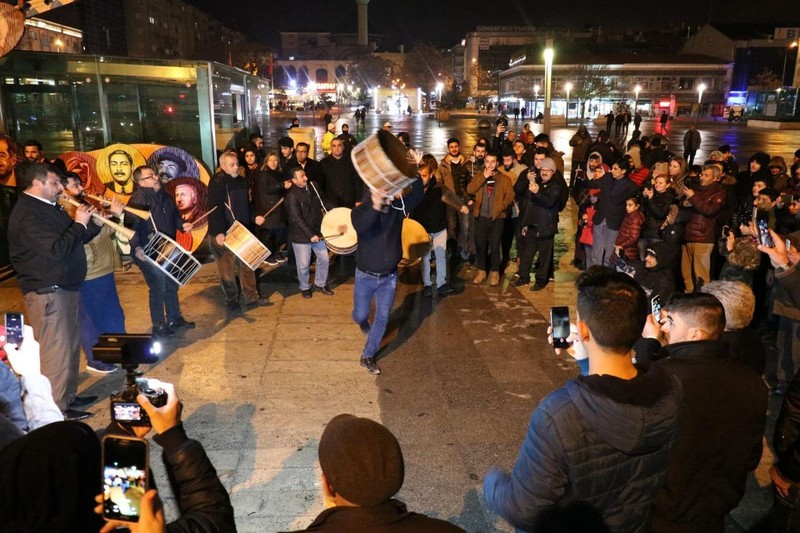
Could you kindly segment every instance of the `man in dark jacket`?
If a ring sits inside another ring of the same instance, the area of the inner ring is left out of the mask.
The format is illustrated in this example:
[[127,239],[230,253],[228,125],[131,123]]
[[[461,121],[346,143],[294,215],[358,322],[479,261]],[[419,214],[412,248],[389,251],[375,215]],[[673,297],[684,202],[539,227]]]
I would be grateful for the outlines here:
[[[484,494],[488,507],[519,529],[527,531],[647,531],[650,506],[664,480],[670,451],[679,425],[681,393],[677,382],[657,366],[633,365],[630,349],[641,333],[649,308],[643,289],[626,275],[601,267],[594,267],[579,276],[576,285],[578,292],[576,334],[571,335],[574,350],[589,357],[589,375],[576,378],[544,399],[533,414],[521,450],[511,475],[497,470],[490,471],[484,481]],[[614,327],[610,327],[608,317],[611,313],[615,318]]]
[[286,207],[288,222],[288,238],[291,243],[295,254],[297,274],[301,292],[304,298],[308,299],[312,298],[312,287],[309,282],[309,277],[311,253],[315,253],[316,261],[315,279],[313,289],[325,295],[330,296],[334,294],[327,285],[327,279],[329,267],[329,257],[326,245],[322,239],[321,226],[325,206],[318,190],[314,183],[309,181],[303,169],[296,166],[292,171],[292,186],[286,194]]
[[246,305],[251,308],[268,302],[264,299],[260,298],[254,271],[233,254],[224,244],[226,233],[233,224],[237,221],[249,229],[254,221],[248,197],[248,181],[238,173],[239,165],[235,152],[225,152],[219,158],[220,171],[212,177],[208,190],[208,207],[215,210],[208,217],[208,233],[210,237],[212,251],[216,261],[222,289],[228,311],[236,311],[240,309],[239,296],[239,289],[236,282],[236,272],[238,268],[239,280],[246,299]]
[[689,166],[693,165],[695,156],[701,145],[701,137],[700,133],[697,129],[696,124],[690,124],[689,129],[685,134],[683,139],[684,151],[684,159],[686,159],[688,167]]
[[283,169],[287,179],[291,179],[291,172],[293,168],[298,167],[302,168],[306,173],[308,179],[316,183],[324,189],[324,173],[319,162],[309,155],[310,146],[308,143],[300,142],[295,145],[294,157],[286,162],[286,166]]
[[537,181],[535,172],[523,172],[513,187],[520,204],[520,222],[516,237],[520,260],[519,271],[519,279],[515,282],[515,286],[527,285],[530,281],[530,272],[534,257],[538,254],[538,266],[532,291],[540,291],[548,284],[548,270],[553,257],[554,236],[558,230],[558,212],[563,186],[552,177],[556,171],[556,164],[547,157],[539,167],[540,177]]
[[593,245],[587,252],[587,266],[602,265],[609,266],[611,259],[614,254],[614,247],[619,229],[626,214],[626,199],[638,193],[638,186],[628,177],[631,170],[629,162],[625,157],[612,164],[611,172],[592,182],[592,188],[600,189],[599,199],[596,205],[597,210],[593,218]]
[[344,207],[352,209],[363,194],[363,183],[356,171],[349,153],[345,152],[345,142],[340,138],[331,140],[331,154],[322,159],[320,163],[324,177],[324,194],[332,203],[333,207]]
[[319,441],[318,454],[322,475],[321,483],[327,509],[320,514],[305,531],[396,533],[455,533],[465,531],[448,522],[408,511],[404,503],[392,498],[401,488],[404,477],[404,462],[401,448],[395,436],[384,426],[372,420],[342,413],[330,420],[326,426]]
[[[643,336],[648,338],[636,344],[636,360],[660,359],[656,364],[680,380],[683,388],[684,417],[667,473],[666,484],[653,503],[651,530],[655,533],[680,531],[697,532],[723,532],[725,517],[739,502],[744,493],[747,474],[756,468],[761,456],[767,404],[767,390],[759,374],[745,364],[730,357],[728,345],[719,341],[726,324],[724,307],[712,294],[694,293],[674,296],[662,310],[663,328],[655,320],[649,319]],[[668,344],[662,349],[658,340],[663,330]]]
[[689,187],[684,183],[685,205],[689,211],[689,219],[685,226],[682,250],[681,270],[687,292],[692,292],[700,285],[711,280],[711,256],[717,236],[717,218],[726,206],[727,196],[724,186],[719,183],[721,171],[718,166],[710,164],[705,166],[700,176],[698,185]]
[[[412,212],[423,199],[422,182],[418,179],[413,182],[407,195],[401,198],[387,197],[375,191],[365,192],[362,203],[351,211],[351,220],[358,237],[358,247],[356,251],[356,264],[353,319],[368,337],[361,355],[360,363],[369,373],[376,375],[382,372],[375,361],[375,357],[386,329],[395,294],[397,282],[397,266],[402,256],[401,230],[403,220],[407,212]],[[375,300],[375,311],[372,325],[368,321],[373,299]],[[379,132],[379,136],[391,135],[387,131],[384,135]]]
[[100,227],[90,218],[95,209],[84,205],[77,209],[74,222],[55,202],[64,190],[58,170],[51,165],[40,163],[28,163],[17,178],[21,192],[10,216],[8,231],[10,260],[17,274],[17,282],[24,295],[26,313],[41,348],[41,371],[51,382],[53,397],[60,410],[85,418],[84,413],[70,410],[70,406],[86,405],[95,399],[84,402],[76,397],[80,356],[78,319],[79,313],[79,288],[87,274],[87,264],[83,245],[100,233]]

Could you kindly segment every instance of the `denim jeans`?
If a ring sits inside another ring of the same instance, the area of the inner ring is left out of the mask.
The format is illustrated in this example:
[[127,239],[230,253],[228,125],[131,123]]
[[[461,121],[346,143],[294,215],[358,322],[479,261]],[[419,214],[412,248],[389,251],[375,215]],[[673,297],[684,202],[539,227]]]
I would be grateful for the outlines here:
[[373,298],[375,298],[375,315],[362,354],[362,358],[373,358],[378,350],[387,326],[395,295],[397,283],[397,272],[378,278],[356,268],[355,278],[353,320],[360,325],[368,323],[370,309]]
[[471,211],[467,214],[458,213],[459,226],[458,241],[459,252],[466,255],[475,254],[474,226],[474,218]]
[[90,365],[95,365],[99,362],[93,357],[93,348],[102,333],[125,333],[125,317],[118,296],[113,272],[91,280],[84,281],[79,289],[80,303],[79,311],[80,317],[80,337],[87,361]]
[[312,250],[316,257],[316,267],[314,284],[318,287],[324,287],[327,283],[329,267],[329,257],[327,248],[323,241],[313,243],[292,243],[296,262],[296,268],[301,292],[310,288],[309,276],[311,256]]
[[178,300],[178,285],[162,271],[147,261],[141,261],[135,258],[132,260],[140,269],[149,290],[149,306],[152,326],[156,326],[163,323],[174,321],[181,317],[181,313]]
[[447,237],[447,229],[440,232],[429,234],[432,239],[432,248],[423,257],[421,263],[421,273],[424,286],[431,286],[431,270],[430,261],[432,253],[435,257],[436,265],[436,281],[437,287],[441,287],[446,283],[447,265],[446,255]]

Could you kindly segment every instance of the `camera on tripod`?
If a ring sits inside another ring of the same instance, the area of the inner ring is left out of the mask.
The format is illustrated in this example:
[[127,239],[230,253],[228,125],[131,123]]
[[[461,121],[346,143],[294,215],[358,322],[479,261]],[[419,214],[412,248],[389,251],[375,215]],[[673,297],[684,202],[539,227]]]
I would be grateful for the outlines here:
[[136,379],[141,374],[136,371],[139,364],[152,364],[159,361],[160,344],[147,334],[102,334],[93,349],[95,358],[105,363],[120,364],[126,371],[126,384],[124,389],[111,395],[110,400],[111,417],[115,421],[126,425],[143,426],[150,425],[149,417],[136,399],[140,393],[146,396],[155,407],[161,407],[167,404],[167,393],[160,389],[152,389],[145,379]]

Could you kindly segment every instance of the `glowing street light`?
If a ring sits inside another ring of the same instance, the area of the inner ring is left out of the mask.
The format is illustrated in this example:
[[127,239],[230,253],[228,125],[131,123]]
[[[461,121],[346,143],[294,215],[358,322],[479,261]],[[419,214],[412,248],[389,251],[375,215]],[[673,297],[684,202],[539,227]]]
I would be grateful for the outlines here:
[[569,119],[569,99],[570,93],[573,87],[573,85],[570,81],[565,84],[566,97],[565,120],[566,125],[568,126],[569,124],[568,117]]
[[698,105],[696,117],[696,122],[699,118],[700,106],[702,102],[702,98],[703,94],[707,87],[704,83],[700,83],[697,88],[698,92]]
[[550,115],[552,84],[552,71],[554,55],[553,44],[553,39],[546,39],[546,47],[544,51],[545,72],[544,91],[545,89],[544,102],[544,124],[543,128],[545,133],[550,134]]
[[641,87],[638,83],[634,88],[635,98],[634,113],[638,112],[638,103],[639,95],[641,91]]
[[533,88],[535,96],[533,116],[535,120],[536,115],[537,117],[538,105],[538,95],[541,88],[538,84],[535,84]]

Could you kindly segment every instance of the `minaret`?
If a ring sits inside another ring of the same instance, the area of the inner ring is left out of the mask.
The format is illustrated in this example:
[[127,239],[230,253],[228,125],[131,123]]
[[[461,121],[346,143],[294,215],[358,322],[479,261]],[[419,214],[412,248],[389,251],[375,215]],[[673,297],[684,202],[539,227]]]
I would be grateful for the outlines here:
[[368,44],[368,6],[369,0],[356,0],[358,7],[358,45],[366,47]]

